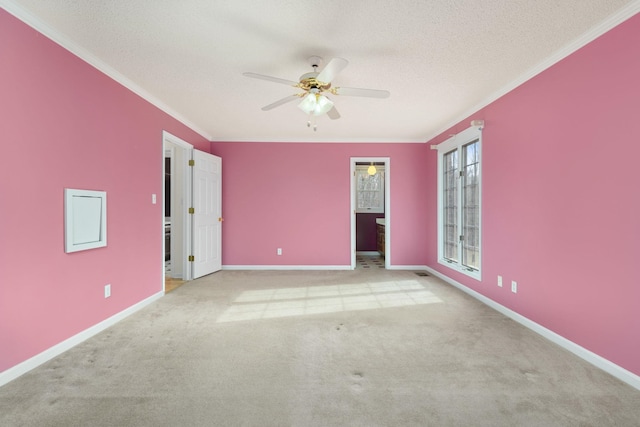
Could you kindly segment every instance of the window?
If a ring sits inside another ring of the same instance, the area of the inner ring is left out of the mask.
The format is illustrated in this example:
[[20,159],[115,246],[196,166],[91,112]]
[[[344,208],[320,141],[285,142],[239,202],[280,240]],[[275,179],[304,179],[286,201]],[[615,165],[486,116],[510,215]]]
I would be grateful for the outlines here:
[[384,213],[384,190],[385,186],[384,177],[384,165],[375,165],[376,172],[373,176],[368,173],[368,169],[370,165],[356,165],[356,213]]
[[480,280],[481,262],[481,127],[472,127],[437,145],[438,153],[438,262]]

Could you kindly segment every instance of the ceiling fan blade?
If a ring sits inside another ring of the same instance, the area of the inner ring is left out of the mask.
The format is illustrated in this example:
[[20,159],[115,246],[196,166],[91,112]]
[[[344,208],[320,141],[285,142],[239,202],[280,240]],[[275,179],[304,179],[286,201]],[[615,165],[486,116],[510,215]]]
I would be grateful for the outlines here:
[[390,92],[385,90],[366,89],[354,88],[340,87],[336,87],[333,91],[336,95],[347,96],[354,96],[376,98],[387,98],[390,96]]
[[327,112],[327,115],[330,119],[335,120],[340,118],[341,117],[335,106],[332,109]]
[[263,111],[267,111],[289,102],[291,102],[295,100],[299,100],[301,98],[297,95],[290,95],[273,103],[268,105],[261,108]]
[[318,75],[316,78],[319,81],[326,83],[330,83],[338,73],[344,69],[348,65],[348,61],[345,59],[336,57],[331,60]]
[[250,72],[247,72],[243,73],[244,76],[269,81],[270,81],[283,84],[290,86],[297,86],[298,82],[293,81],[264,75],[259,74]]

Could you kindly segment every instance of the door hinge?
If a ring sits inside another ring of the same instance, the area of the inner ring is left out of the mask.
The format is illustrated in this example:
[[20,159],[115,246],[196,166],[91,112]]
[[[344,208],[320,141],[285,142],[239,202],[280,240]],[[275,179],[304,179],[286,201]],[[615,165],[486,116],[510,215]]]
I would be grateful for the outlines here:
[[195,209],[192,207],[191,206],[188,210],[189,215],[190,214],[194,214],[195,213]]
[[188,165],[191,166],[195,166],[195,160],[191,159],[190,161],[189,159]]
[[459,172],[459,176],[462,177],[464,177],[464,171],[460,170]]
[[190,262],[194,262],[195,261],[195,257],[193,255],[189,255],[188,257],[188,261]]
[[459,239],[461,242],[464,241],[464,237],[465,236],[461,235],[460,234]]

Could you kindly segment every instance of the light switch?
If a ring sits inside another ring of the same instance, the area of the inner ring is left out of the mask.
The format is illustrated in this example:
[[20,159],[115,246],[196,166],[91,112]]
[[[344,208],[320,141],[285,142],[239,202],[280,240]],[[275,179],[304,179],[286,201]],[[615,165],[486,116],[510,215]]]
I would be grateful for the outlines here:
[[153,194],[152,195],[152,204],[156,204],[157,202],[157,197],[155,193]]

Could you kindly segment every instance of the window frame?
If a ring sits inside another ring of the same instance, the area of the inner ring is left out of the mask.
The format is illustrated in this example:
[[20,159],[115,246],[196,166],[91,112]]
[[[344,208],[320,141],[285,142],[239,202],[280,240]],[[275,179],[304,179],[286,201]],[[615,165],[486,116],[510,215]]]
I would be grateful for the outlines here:
[[[360,213],[385,214],[385,165],[376,165],[377,170],[375,175],[379,176],[381,180],[381,184],[379,188],[375,190],[361,190],[358,185],[358,179],[359,175],[369,176],[368,173],[368,169],[370,165],[356,165],[355,173],[356,181],[356,194],[355,213]],[[358,203],[359,195],[362,191],[374,193],[377,193],[377,200],[380,200],[380,206],[376,207],[369,206],[367,207],[359,207]]]
[[[435,147],[438,152],[438,204],[437,208],[438,216],[438,263],[475,279],[481,282],[482,262],[482,127],[473,126],[448,139]],[[445,257],[444,245],[445,241],[444,194],[445,179],[444,178],[445,156],[457,150],[457,169],[458,175],[455,179],[457,192],[456,196],[457,208],[457,233],[459,237],[464,227],[463,221],[464,211],[464,193],[462,187],[462,178],[458,173],[463,169],[465,156],[463,154],[464,147],[475,142],[477,143],[477,156],[478,214],[477,218],[478,224],[478,253],[477,269],[462,264],[463,241],[458,238],[457,261]]]

